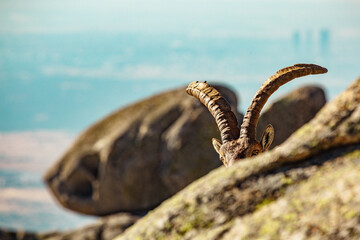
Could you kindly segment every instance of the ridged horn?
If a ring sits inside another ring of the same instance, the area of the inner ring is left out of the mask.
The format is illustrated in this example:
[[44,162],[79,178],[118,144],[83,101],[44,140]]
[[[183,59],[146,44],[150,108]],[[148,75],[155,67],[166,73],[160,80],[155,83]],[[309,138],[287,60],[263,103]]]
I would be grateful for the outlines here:
[[255,139],[256,132],[256,128],[261,110],[267,101],[270,96],[281,86],[286,83],[296,78],[312,74],[322,74],[327,72],[326,68],[313,64],[296,64],[293,66],[287,67],[282,69],[278,71],[272,76],[268,79],[265,82],[256,93],[244,117],[242,125],[241,124],[240,138],[246,138]]
[[189,95],[193,96],[201,101],[208,109],[212,115],[215,119],[218,127],[220,131],[222,142],[223,143],[239,138],[240,131],[238,127],[238,123],[235,114],[231,111],[231,107],[224,97],[214,88],[205,82],[194,81],[188,85],[186,91]]

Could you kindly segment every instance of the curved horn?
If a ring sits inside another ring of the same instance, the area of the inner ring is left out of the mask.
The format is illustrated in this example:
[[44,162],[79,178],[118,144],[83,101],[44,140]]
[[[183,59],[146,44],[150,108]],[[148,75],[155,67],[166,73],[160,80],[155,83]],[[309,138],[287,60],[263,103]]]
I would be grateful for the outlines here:
[[244,117],[243,122],[241,126],[240,138],[246,138],[255,139],[256,129],[259,117],[260,112],[270,96],[281,86],[286,83],[296,78],[312,74],[322,74],[327,72],[326,68],[313,64],[296,64],[293,66],[287,67],[282,69],[278,71],[265,82],[256,93]]
[[208,109],[215,119],[221,134],[222,143],[236,139],[238,139],[240,132],[235,114],[231,110],[229,103],[225,100],[217,90],[209,85],[205,82],[200,82],[196,81],[189,84],[186,90],[188,94],[193,96],[201,101]]

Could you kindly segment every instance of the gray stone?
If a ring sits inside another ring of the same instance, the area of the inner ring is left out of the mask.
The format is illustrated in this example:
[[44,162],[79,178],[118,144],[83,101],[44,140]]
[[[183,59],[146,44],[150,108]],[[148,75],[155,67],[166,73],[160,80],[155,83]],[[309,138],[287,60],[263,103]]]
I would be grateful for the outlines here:
[[142,218],[115,239],[119,240],[142,239],[295,239],[360,239],[360,233],[360,119],[360,78],[344,92],[323,107],[313,119],[298,130],[280,146],[272,150],[236,163],[230,168],[218,168],[187,187]]
[[97,222],[78,229],[68,231],[54,234],[37,234],[41,239],[48,240],[53,240],[86,239],[92,239],[96,240],[98,239],[107,240],[111,240],[118,235],[124,232],[124,230],[135,223],[139,218],[138,216],[128,214],[124,213],[116,214],[106,217],[100,218]]
[[106,217],[99,218],[95,223],[77,229],[61,232],[46,232],[38,233],[15,230],[5,229],[0,229],[0,240],[68,240],[72,239],[75,240],[79,239],[84,240],[99,240],[97,239],[106,240],[111,240],[118,235],[122,233],[129,227],[135,223],[140,217],[139,216],[123,213],[119,213],[121,214],[116,214]]
[[20,230],[12,230],[8,229],[0,228],[0,240],[41,240],[48,237],[48,236],[52,236],[52,234],[40,234],[32,232],[28,232]]
[[275,137],[270,149],[275,147],[283,142],[293,133],[299,128],[312,119],[321,108],[325,105],[326,101],[325,93],[322,88],[315,86],[306,86],[297,89],[287,94],[283,97],[270,104],[263,112],[260,117],[257,129],[257,138],[261,140],[261,135],[268,124],[272,124],[275,130]]

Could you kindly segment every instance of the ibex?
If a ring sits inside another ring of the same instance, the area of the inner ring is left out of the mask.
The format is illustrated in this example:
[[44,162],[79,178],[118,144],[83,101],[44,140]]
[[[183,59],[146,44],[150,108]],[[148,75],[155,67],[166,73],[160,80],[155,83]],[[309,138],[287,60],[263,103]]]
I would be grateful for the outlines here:
[[274,137],[274,130],[271,124],[268,125],[259,143],[255,138],[256,132],[256,128],[261,110],[270,96],[282,85],[296,78],[312,74],[322,74],[327,72],[327,69],[317,65],[311,64],[296,64],[296,65],[284,68],[280,70],[274,75],[267,79],[256,93],[245,115],[241,127],[239,131],[236,115],[232,112],[229,104],[216,89],[210,86],[205,82],[199,82],[197,81],[190,83],[186,90],[188,94],[193,96],[201,101],[208,109],[215,119],[221,135],[222,143],[217,139],[213,138],[212,142],[215,149],[219,155],[220,159],[226,167],[230,166],[241,159],[248,157],[254,156],[269,149]]

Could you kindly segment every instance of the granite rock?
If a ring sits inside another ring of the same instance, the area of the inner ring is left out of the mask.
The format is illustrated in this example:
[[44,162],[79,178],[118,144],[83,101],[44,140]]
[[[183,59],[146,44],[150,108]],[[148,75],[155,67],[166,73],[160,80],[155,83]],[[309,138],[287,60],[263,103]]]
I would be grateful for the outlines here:
[[348,89],[322,108],[315,118],[295,132],[284,143],[272,150],[237,163],[230,168],[220,167],[190,185],[171,198],[167,200],[117,237],[116,240],[133,239],[360,239],[360,191],[359,187],[360,175],[360,79],[357,79]]
[[269,123],[272,124],[275,130],[275,134],[273,142],[270,148],[271,149],[282,143],[293,133],[299,128],[312,119],[325,104],[326,100],[325,94],[322,88],[315,86],[308,85],[294,90],[287,94],[283,97],[275,101],[266,108],[260,116],[257,128],[257,138],[261,140],[261,136]]

